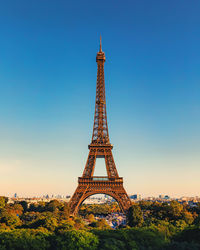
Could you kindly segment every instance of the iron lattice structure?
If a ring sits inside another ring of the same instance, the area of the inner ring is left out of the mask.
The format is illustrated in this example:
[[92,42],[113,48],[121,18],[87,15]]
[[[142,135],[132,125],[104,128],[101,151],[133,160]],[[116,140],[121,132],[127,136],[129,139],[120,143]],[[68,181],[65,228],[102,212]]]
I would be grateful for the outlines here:
[[[88,157],[82,177],[78,177],[78,186],[70,201],[71,214],[74,215],[77,213],[82,202],[90,196],[96,194],[105,194],[109,195],[115,199],[118,203],[122,211],[126,212],[131,205],[131,202],[123,186],[123,178],[119,176],[115,164],[112,153],[112,149],[113,147],[110,142],[109,138],[107,121],[106,106],[105,87],[104,72],[105,54],[102,50],[101,41],[100,37],[100,49],[96,56],[97,68],[97,76],[96,95],[95,110],[93,130],[92,139],[91,143],[88,147],[89,149],[89,153]],[[96,160],[98,158],[104,158],[107,172],[107,176],[93,176]]]

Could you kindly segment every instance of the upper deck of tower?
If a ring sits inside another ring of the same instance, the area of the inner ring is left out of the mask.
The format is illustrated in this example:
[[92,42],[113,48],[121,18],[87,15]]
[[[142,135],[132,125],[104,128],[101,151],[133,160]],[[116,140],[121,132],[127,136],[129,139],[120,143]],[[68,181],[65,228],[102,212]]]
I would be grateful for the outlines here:
[[106,58],[105,59],[105,54],[102,50],[102,46],[101,37],[100,35],[100,48],[98,53],[97,54],[96,58],[96,62],[105,62]]

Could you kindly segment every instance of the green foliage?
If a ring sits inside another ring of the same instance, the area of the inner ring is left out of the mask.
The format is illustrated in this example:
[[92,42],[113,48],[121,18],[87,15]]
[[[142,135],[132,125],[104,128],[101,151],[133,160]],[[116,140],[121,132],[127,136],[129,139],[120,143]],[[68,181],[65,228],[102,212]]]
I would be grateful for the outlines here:
[[167,250],[174,250],[178,249],[183,250],[199,250],[200,248],[200,229],[197,227],[193,227],[184,230],[173,236],[175,237],[172,238],[172,242],[168,245]]
[[192,242],[191,243],[189,242],[182,241],[184,242],[173,242],[169,244],[166,248],[166,250],[198,250],[200,249],[200,245],[196,243]]
[[88,224],[92,227],[97,228],[103,230],[107,229],[111,229],[111,227],[110,227],[105,219],[99,219],[101,220],[94,221],[90,224]]
[[56,228],[58,226],[57,219],[53,217],[48,217],[44,219],[43,222],[42,226],[48,229],[48,230],[53,232]]
[[59,211],[59,209],[61,209],[63,205],[63,203],[62,205],[59,201],[55,200],[51,200],[50,202],[46,204],[45,210],[47,211],[54,212]]
[[72,220],[64,220],[60,221],[58,228],[58,230],[64,230],[62,229],[66,230],[70,230],[74,229],[74,224],[76,223]]
[[22,206],[24,212],[26,212],[28,208],[28,205],[26,201],[19,201],[21,202],[17,202]]
[[185,220],[179,220],[175,221],[175,227],[177,232],[184,230],[187,226],[188,226]]
[[11,228],[14,228],[22,225],[22,221],[20,220],[19,216],[18,216],[14,213],[10,213],[4,209],[5,210],[1,211],[0,216],[0,223],[3,223]]
[[92,231],[98,236],[99,240],[99,249],[109,249],[109,244],[113,245],[110,245],[110,249],[118,249],[122,250],[123,248],[124,250],[131,249],[129,250],[135,249],[133,250],[140,249],[145,249],[154,250],[161,249],[166,246],[167,242],[162,234],[155,230],[150,229],[146,228],[134,228],[130,229],[110,230],[96,230]]
[[174,220],[179,219],[182,215],[183,207],[184,206],[179,203],[180,202],[175,201],[171,201],[170,206],[169,204],[168,214],[170,218],[170,219]]
[[192,214],[191,213],[187,211],[183,211],[182,214],[183,219],[186,223],[190,225],[191,224],[194,222],[194,218]]
[[189,228],[184,230],[173,237],[173,238],[175,241],[184,242],[182,241],[193,242],[198,243],[200,246],[200,228],[198,227],[192,227],[194,228]]
[[139,205],[136,204],[132,205],[129,209],[127,218],[128,220],[128,225],[132,227],[141,227],[144,221],[143,216],[142,210],[141,209]]
[[76,217],[70,217],[69,204],[55,200],[48,202],[40,202],[33,204],[28,207],[26,202],[15,202],[14,204],[8,203],[8,199],[4,197],[0,197],[0,250],[31,249],[47,249],[51,250],[70,249],[97,249],[101,250],[105,249],[114,250],[120,249],[121,250],[152,250],[163,249],[171,250],[176,249],[191,250],[200,249],[200,204],[196,207],[192,208],[174,201],[168,203],[150,202],[143,201],[133,205],[129,210],[127,217],[129,226],[125,228],[112,230],[105,219],[95,220],[94,214],[106,215],[118,209],[117,203],[98,205],[82,205],[81,209],[81,213],[87,220],[80,216]]
[[[99,249],[110,250],[117,250],[126,249],[126,243],[121,240],[110,238],[104,238],[106,239],[102,239],[100,245]],[[137,245],[134,241],[134,245],[132,245],[132,249],[138,249],[137,246]],[[136,248],[133,248],[134,247]]]
[[140,202],[139,204],[142,209],[145,220],[145,225],[148,226],[158,220],[164,220],[173,223],[180,220],[183,220],[189,225],[193,223],[195,218],[198,216],[195,210],[193,213],[189,207],[184,206],[176,201],[172,201],[169,203],[147,202]]
[[9,206],[10,211],[14,213],[18,216],[21,216],[23,214],[24,210],[21,204],[16,203],[14,204],[10,207]]
[[73,249],[81,250],[84,249],[92,250],[97,249],[98,243],[99,243],[98,238],[98,237],[93,234],[93,233],[81,230],[73,230],[69,231],[63,231],[55,237],[55,241],[54,249],[64,250]]
[[36,230],[26,229],[14,229],[16,230],[8,231],[0,231],[0,246],[2,249],[6,249],[11,250],[9,249],[18,250],[30,250],[28,249],[36,250],[40,250],[47,249],[50,245],[48,241],[46,240],[49,233],[44,233],[40,231]]
[[87,217],[87,218],[90,222],[94,222],[95,220],[95,218],[93,214],[89,214]]
[[128,248],[131,249],[131,244],[130,246],[129,241],[132,242],[136,242],[139,249],[153,249],[151,250],[161,249],[166,244],[166,240],[162,233],[158,232],[158,231],[146,228],[137,228],[139,229],[134,228],[132,229],[124,231],[126,232],[126,239],[128,242]]
[[0,196],[0,209],[4,208],[6,205],[8,201],[8,198],[3,196]]
[[76,217],[74,220],[75,224],[74,222],[74,228],[78,230],[80,230],[84,229],[85,225],[81,217]]
[[68,203],[64,203],[62,206],[61,208],[60,206],[60,217],[63,219],[68,219],[70,216],[70,208]]
[[80,215],[86,216],[86,215],[91,213],[93,214],[104,215],[108,215],[109,213],[116,212],[120,211],[120,209],[117,203],[115,201],[114,203],[110,205],[108,204],[92,204],[88,205],[84,204],[80,207],[80,212],[79,210]]
[[42,201],[35,203],[31,203],[29,208],[28,211],[38,212],[42,212],[46,211],[46,203],[44,202],[40,202]]
[[[125,231],[119,230],[93,230],[93,233],[98,236],[99,240],[99,244],[98,249],[110,249],[114,250],[123,249],[129,249],[127,244],[128,242],[131,244],[130,240],[127,241],[125,235],[126,235]],[[133,245],[136,247],[136,244]],[[131,248],[134,249],[138,249],[136,248]]]
[[195,225],[200,226],[200,215],[195,219],[194,223]]
[[173,235],[176,231],[176,230],[175,226],[167,221],[159,220],[157,221],[148,228],[150,228],[155,231],[155,230],[162,234],[166,240]]
[[97,227],[101,229],[108,229],[112,228],[110,227],[105,219],[101,219],[97,221]]
[[[43,227],[53,232],[56,228],[58,226],[57,219],[52,213],[48,212],[39,213],[35,213],[31,212],[32,213],[26,213],[26,218],[29,216],[30,220],[26,225],[30,228],[32,228],[36,229],[40,227]],[[25,217],[23,217],[24,218],[25,220]]]

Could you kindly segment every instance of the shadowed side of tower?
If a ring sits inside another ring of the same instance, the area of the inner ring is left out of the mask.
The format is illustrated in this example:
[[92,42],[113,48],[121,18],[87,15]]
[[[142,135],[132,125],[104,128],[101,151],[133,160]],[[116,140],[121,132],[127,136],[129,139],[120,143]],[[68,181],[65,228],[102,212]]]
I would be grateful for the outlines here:
[[[105,86],[104,73],[105,54],[102,50],[101,36],[100,38],[100,47],[99,51],[96,56],[97,68],[97,77],[96,90],[95,109],[94,122],[93,129],[92,140],[89,146],[89,153],[88,157],[82,177],[78,177],[78,186],[75,192],[70,201],[71,214],[74,215],[77,213],[80,206],[85,199],[92,195],[97,194],[105,194],[109,195],[115,199],[118,203],[122,211],[126,212],[131,205],[131,202],[123,186],[123,178],[119,176],[117,171],[112,153],[112,146],[109,139],[107,119],[106,106]],[[107,176],[93,176],[96,160],[98,158],[104,158],[107,172]]]

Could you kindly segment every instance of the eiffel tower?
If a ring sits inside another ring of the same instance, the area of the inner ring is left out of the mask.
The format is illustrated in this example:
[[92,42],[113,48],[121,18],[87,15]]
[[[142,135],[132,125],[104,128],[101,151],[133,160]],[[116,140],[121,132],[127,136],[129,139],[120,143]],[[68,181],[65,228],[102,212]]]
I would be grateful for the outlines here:
[[[70,210],[72,215],[76,215],[82,202],[90,196],[96,194],[104,194],[108,195],[112,197],[117,201],[122,212],[126,213],[130,206],[131,206],[131,202],[123,186],[123,178],[119,176],[117,171],[112,153],[113,146],[110,142],[109,138],[107,120],[106,106],[105,89],[104,72],[105,54],[102,50],[101,37],[100,38],[100,47],[99,51],[96,56],[97,68],[96,100],[95,105],[95,110],[92,140],[89,146],[89,153],[88,157],[82,177],[78,177],[78,186],[72,197],[70,201]],[[98,158],[104,158],[107,172],[107,176],[93,176],[96,160]]]

